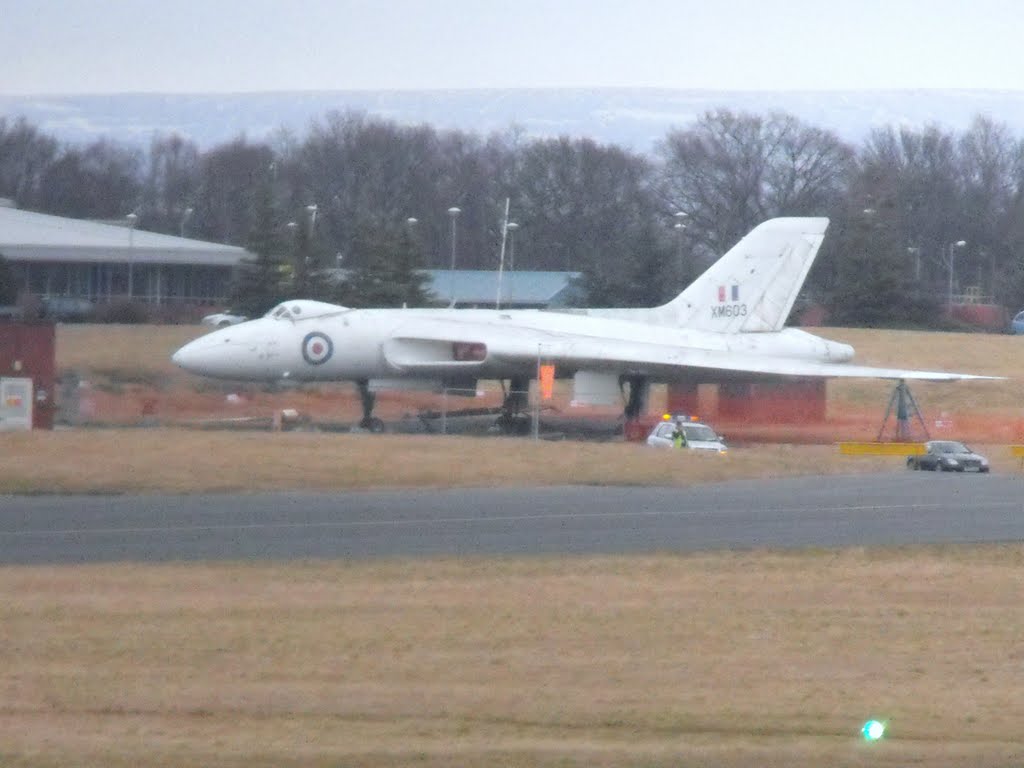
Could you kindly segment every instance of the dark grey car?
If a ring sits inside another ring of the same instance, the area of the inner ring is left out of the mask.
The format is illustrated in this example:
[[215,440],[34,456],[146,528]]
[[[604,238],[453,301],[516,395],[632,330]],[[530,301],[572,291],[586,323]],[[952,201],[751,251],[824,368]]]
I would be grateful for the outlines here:
[[926,453],[906,458],[908,468],[916,470],[947,471],[963,472],[968,471],[987,473],[990,468],[987,458],[974,452],[967,446],[960,442],[940,440],[925,443]]

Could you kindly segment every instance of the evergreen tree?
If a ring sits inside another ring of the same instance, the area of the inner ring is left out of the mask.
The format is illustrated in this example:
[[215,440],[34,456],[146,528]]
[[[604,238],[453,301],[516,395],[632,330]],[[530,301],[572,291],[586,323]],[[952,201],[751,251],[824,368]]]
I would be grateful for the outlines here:
[[862,325],[870,327],[902,327],[927,325],[937,314],[938,308],[932,295],[922,290],[912,271],[912,263],[893,229],[875,221],[875,213],[869,216],[853,217],[839,221],[835,235],[841,247],[833,264],[835,283],[828,303],[832,321],[841,325]]
[[284,247],[281,222],[274,203],[270,184],[263,184],[257,194],[256,206],[258,213],[255,226],[249,237],[248,248],[256,258],[243,260],[232,286],[231,297],[233,309],[252,318],[260,316],[285,298],[288,270],[282,258]]
[[356,265],[339,285],[336,299],[347,307],[377,307],[424,306],[428,300],[426,286],[427,276],[420,269],[421,260],[416,242],[408,228],[401,231],[373,229],[365,226],[358,228],[354,239],[352,258]]

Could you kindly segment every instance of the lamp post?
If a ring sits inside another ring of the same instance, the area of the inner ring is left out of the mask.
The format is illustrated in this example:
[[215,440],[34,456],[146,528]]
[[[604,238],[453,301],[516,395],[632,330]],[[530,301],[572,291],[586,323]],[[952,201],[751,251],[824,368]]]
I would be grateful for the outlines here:
[[189,220],[194,212],[194,209],[191,207],[187,207],[184,211],[182,217],[180,225],[180,232],[179,230],[180,237],[185,237],[186,225]]
[[920,258],[920,248],[912,246],[907,248],[907,253],[913,257],[915,266],[914,269],[915,282],[919,284],[920,282],[921,263]]
[[514,271],[514,236],[520,225],[515,222],[508,222],[506,227],[509,237],[509,300],[513,302],[515,296],[513,279]]
[[454,273],[456,262],[457,224],[457,217],[461,214],[461,209],[453,206],[448,209],[447,212],[451,220],[451,251],[450,274],[450,280],[451,306],[455,306],[455,277]]
[[309,237],[312,238],[314,232],[315,224],[318,208],[317,204],[311,204],[306,206],[306,210],[309,215]]
[[677,211],[674,215],[676,222],[673,227],[678,235],[678,252],[680,281],[683,282],[685,273],[684,258],[684,235],[686,228],[685,221],[689,215],[683,211]]
[[134,289],[134,278],[133,274],[134,258],[134,231],[138,217],[135,212],[131,212],[126,217],[129,230],[128,270],[128,296],[129,300],[133,297]]
[[949,244],[948,249],[948,307],[952,308],[953,300],[953,292],[955,263],[955,249],[962,248],[967,244],[965,240],[959,240]]
[[291,276],[293,287],[297,275],[298,267],[297,238],[298,224],[294,221],[289,221],[286,225],[289,234],[290,248]]
[[509,233],[510,243],[509,241],[510,249],[510,262],[509,271],[514,273],[514,235],[520,226],[515,222],[508,222],[507,229]]

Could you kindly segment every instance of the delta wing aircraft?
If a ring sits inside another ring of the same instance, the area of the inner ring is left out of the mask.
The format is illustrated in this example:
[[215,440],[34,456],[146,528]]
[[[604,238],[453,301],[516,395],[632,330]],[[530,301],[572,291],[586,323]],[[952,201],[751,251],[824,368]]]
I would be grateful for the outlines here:
[[373,416],[374,392],[389,388],[446,388],[474,392],[479,379],[508,381],[500,424],[511,429],[524,410],[530,381],[538,375],[541,362],[555,365],[558,377],[574,377],[576,400],[606,403],[611,396],[624,399],[626,419],[641,415],[650,383],[752,381],[767,377],[850,377],[940,381],[992,378],[968,374],[851,365],[854,348],[784,325],[821,244],[829,221],[825,218],[776,218],[760,224],[673,300],[659,307],[625,309],[520,310],[435,308],[427,309],[356,309],[304,299],[283,302],[261,318],[210,333],[185,345],[172,356],[175,363],[196,374],[232,380],[308,382],[346,380],[355,382],[363,400],[363,428],[379,431],[384,425]]

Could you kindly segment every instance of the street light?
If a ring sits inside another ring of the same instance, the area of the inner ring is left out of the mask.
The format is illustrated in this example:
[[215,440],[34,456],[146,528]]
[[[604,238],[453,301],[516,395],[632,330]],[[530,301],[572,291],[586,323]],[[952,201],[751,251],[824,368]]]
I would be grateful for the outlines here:
[[296,221],[288,221],[285,226],[289,234],[288,237],[290,247],[289,252],[289,258],[291,270],[291,280],[294,287],[301,275],[301,270],[298,245],[298,238],[299,226]]
[[674,215],[676,222],[673,227],[679,236],[679,241],[678,245],[679,251],[678,257],[679,261],[679,271],[681,282],[685,273],[684,258],[684,234],[687,226],[684,222],[688,215],[685,211],[677,211]]
[[194,212],[194,210],[192,207],[188,207],[184,210],[180,225],[180,236],[185,237],[186,225],[189,220]]
[[451,219],[451,253],[450,278],[451,306],[455,306],[455,276],[454,272],[456,263],[456,253],[457,231],[456,220],[461,213],[461,209],[453,206],[448,209],[447,212]]
[[134,231],[138,217],[135,212],[131,212],[126,217],[129,230],[128,272],[128,297],[130,300],[133,296],[133,273],[134,251]]
[[907,248],[907,253],[914,257],[915,267],[914,273],[915,275],[915,282],[920,283],[921,263],[920,256],[921,248],[912,246]]
[[514,272],[514,235],[520,226],[515,222],[509,222],[507,225],[507,229],[509,233],[510,255],[510,264],[509,268],[510,272]]
[[506,227],[509,237],[509,278],[510,282],[509,287],[509,293],[510,301],[514,301],[515,294],[513,281],[514,269],[514,236],[520,225],[515,222],[508,222]]
[[955,264],[955,249],[962,248],[967,244],[965,240],[961,240],[950,243],[948,247],[948,306],[952,308],[953,300],[953,291]]

